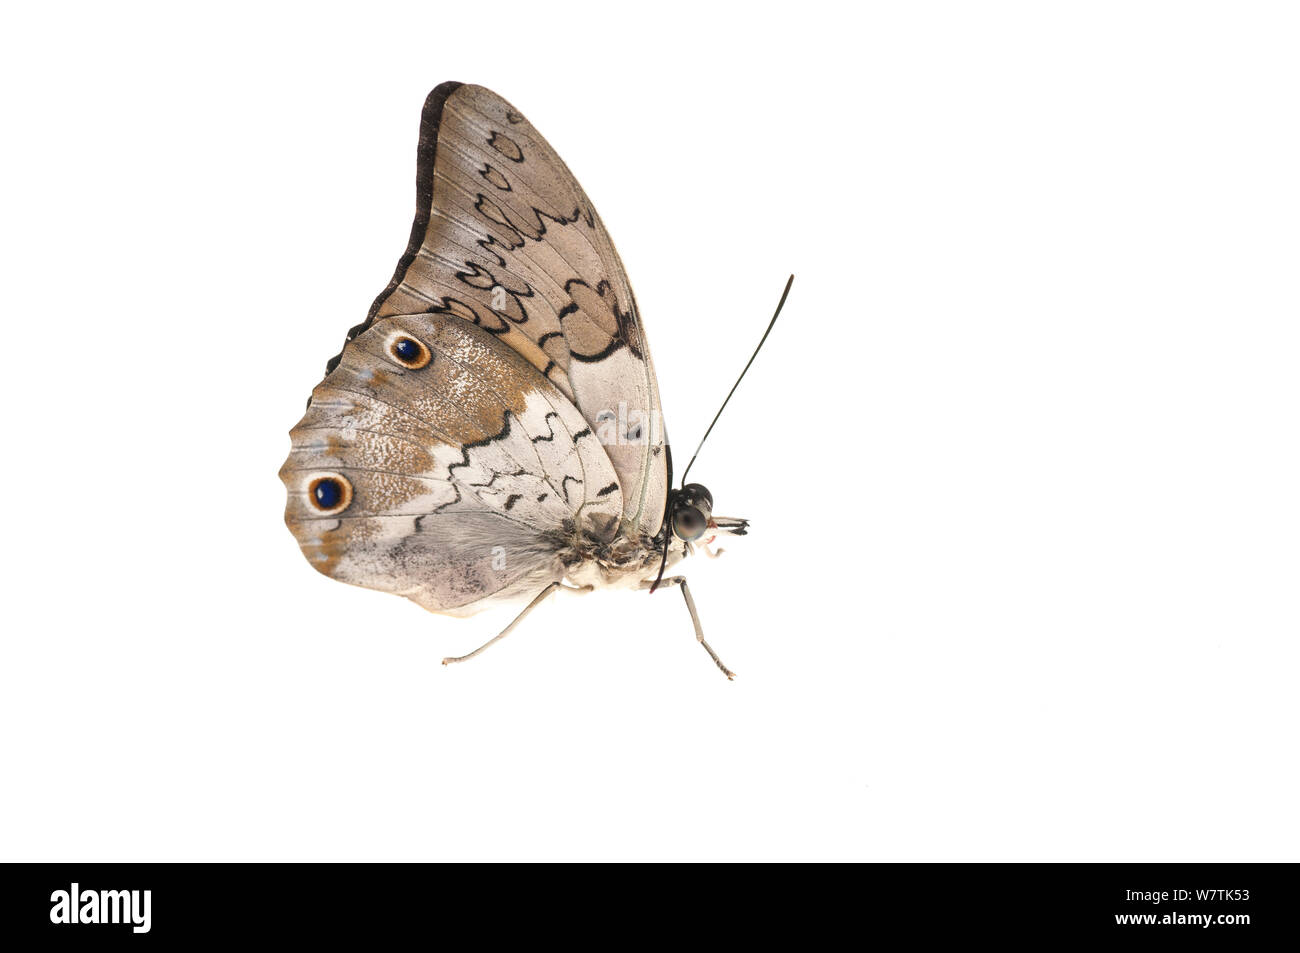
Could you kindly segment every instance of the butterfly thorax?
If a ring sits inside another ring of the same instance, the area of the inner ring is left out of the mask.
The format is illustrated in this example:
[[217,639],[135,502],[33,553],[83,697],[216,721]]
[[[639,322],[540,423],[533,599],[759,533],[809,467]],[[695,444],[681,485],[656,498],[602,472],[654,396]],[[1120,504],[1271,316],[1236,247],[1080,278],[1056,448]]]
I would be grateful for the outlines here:
[[[559,555],[566,576],[574,585],[602,587],[635,587],[648,578],[652,579],[663,557],[663,541],[644,534],[633,537],[620,535],[611,541],[603,541],[589,534],[584,534],[579,540],[570,539]],[[669,563],[674,563],[682,558],[684,551],[680,546],[670,546]]]

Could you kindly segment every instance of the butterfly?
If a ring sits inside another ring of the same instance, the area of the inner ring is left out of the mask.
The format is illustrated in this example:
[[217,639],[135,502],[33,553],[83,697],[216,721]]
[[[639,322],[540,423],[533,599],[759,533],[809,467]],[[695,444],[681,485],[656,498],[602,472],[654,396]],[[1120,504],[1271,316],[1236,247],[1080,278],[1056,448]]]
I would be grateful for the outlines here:
[[681,587],[699,641],[728,679],[734,676],[706,641],[685,577],[663,573],[699,546],[707,551],[718,536],[746,534],[747,520],[714,516],[712,493],[696,482],[673,488],[671,449],[664,432],[656,374],[635,299],[614,244],[591,203],[559,156],[521,113],[489,89],[449,81],[432,90],[424,106],[419,133],[415,221],[394,275],[327,367],[291,437],[292,449],[279,474],[287,489],[286,522],[313,568],[343,582],[402,595],[433,612],[462,616],[499,603],[530,600],[511,625],[476,651],[443,662],[466,661],[510,633],[533,608],[559,589]]

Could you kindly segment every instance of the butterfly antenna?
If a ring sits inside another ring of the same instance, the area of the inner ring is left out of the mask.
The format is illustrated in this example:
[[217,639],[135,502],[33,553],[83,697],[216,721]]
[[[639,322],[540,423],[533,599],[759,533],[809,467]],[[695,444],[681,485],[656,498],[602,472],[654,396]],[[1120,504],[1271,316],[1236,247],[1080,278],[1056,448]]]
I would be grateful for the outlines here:
[[710,424],[682,475],[682,486],[686,485],[686,477],[700,451],[716,423],[767,339],[780,314],[794,280],[793,273],[788,279],[773,316],[752,356],[747,363]]
[[[686,477],[716,423],[764,344],[781,312],[795,277],[792,273],[788,279],[772,318],[756,348],[710,424],[682,474],[681,486],[686,486]],[[671,538],[671,526],[663,527],[664,537],[661,562],[657,576],[649,590],[652,594],[661,583],[665,572]]]

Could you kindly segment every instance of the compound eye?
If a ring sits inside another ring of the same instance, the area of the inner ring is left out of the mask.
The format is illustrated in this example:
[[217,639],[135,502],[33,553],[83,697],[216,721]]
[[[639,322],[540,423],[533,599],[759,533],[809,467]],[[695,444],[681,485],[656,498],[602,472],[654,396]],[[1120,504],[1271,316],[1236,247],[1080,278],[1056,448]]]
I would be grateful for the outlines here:
[[675,511],[673,518],[673,529],[675,534],[684,541],[692,541],[702,536],[707,528],[707,519],[699,509],[693,506],[684,506]]
[[352,488],[350,482],[344,477],[338,474],[323,474],[312,479],[308,486],[308,495],[312,506],[327,516],[342,512],[350,505],[352,498]]
[[390,342],[389,349],[391,355],[397,362],[408,369],[417,370],[423,368],[430,362],[432,355],[428,348],[421,342],[414,338],[407,335],[399,335]]
[[702,502],[711,510],[713,506],[713,498],[710,492],[704,485],[697,484],[687,484],[682,489],[682,494],[689,499]]

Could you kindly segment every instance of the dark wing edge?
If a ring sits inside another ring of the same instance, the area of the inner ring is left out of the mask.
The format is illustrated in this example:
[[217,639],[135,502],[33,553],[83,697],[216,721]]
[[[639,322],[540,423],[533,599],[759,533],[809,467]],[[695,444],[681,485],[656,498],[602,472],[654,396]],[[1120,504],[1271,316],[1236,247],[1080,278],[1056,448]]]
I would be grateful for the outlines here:
[[[439,130],[445,105],[448,98],[465,84],[457,81],[448,81],[440,84],[427,95],[422,111],[417,151],[415,216],[407,246],[400,258],[391,280],[370,306],[365,320],[349,330],[345,342],[349,342],[371,326],[385,301],[402,282],[409,267],[418,254],[424,242],[432,216],[433,190]],[[336,368],[342,357],[342,351],[326,363],[326,375]]]

